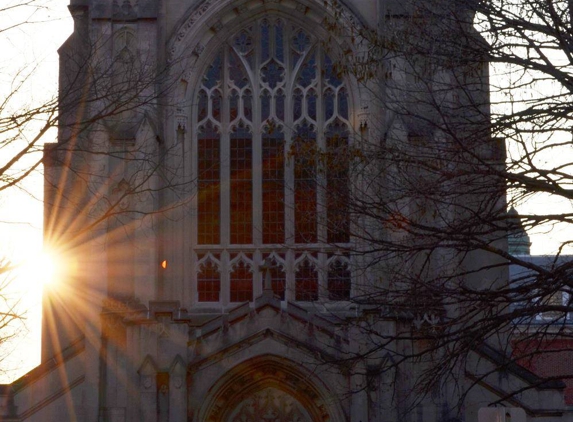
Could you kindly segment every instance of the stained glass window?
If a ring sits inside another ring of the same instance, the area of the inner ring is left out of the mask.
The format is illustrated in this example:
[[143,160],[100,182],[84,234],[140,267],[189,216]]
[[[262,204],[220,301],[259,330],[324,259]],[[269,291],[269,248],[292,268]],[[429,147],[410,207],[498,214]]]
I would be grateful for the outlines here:
[[198,300],[201,302],[218,302],[220,293],[220,275],[217,267],[214,262],[208,262],[201,266],[200,270],[198,273],[197,278]]
[[350,298],[351,288],[351,274],[347,263],[340,261],[334,261],[330,266],[328,273],[328,289],[329,299],[334,300],[346,300]]
[[284,182],[284,136],[281,130],[271,127],[267,127],[262,136],[262,207],[263,229],[263,243],[268,244],[280,244],[285,242],[285,205],[284,201],[285,195],[284,191],[285,187]]
[[319,292],[318,272],[313,264],[309,261],[304,261],[298,268],[296,273],[295,290],[295,300],[300,301],[314,301],[318,300]]
[[253,301],[253,275],[248,264],[244,262],[239,262],[234,268],[230,276],[230,302],[238,302]]
[[214,244],[219,243],[219,234],[220,226],[219,222],[220,214],[220,138],[215,128],[212,125],[208,125],[200,131],[198,139],[198,153],[201,157],[198,167],[198,226],[197,228],[199,244]]
[[[271,252],[282,256],[283,265],[272,269],[273,289],[280,299],[319,300],[319,285],[325,293],[333,285],[331,298],[348,296],[346,282],[331,281],[329,270],[319,268],[318,261],[327,262],[328,251],[350,241],[349,184],[350,177],[347,151],[351,137],[348,88],[334,61],[318,38],[286,19],[265,17],[249,24],[232,35],[213,55],[196,88],[193,121],[197,129],[193,134],[193,166],[197,181],[196,211],[193,218],[194,253],[198,255],[212,251],[220,255],[222,269],[218,286],[227,286],[228,294],[209,293],[215,276],[204,266],[197,279],[198,301],[226,300],[233,302],[253,300],[256,292],[261,292],[263,276],[256,269]],[[300,262],[286,257],[294,249],[313,256],[313,262]],[[237,253],[249,254],[252,263],[230,264]]]
[[252,221],[253,211],[252,204],[253,200],[252,189],[252,141],[249,132],[244,128],[238,128],[231,134],[230,145],[230,176],[231,180],[230,187],[230,235],[232,244],[251,244],[253,226]]

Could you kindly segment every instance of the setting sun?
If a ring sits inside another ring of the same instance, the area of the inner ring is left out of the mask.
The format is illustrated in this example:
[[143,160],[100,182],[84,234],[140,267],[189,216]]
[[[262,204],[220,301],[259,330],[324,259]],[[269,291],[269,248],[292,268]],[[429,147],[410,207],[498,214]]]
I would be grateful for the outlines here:
[[53,283],[56,278],[60,268],[57,258],[54,254],[46,251],[42,251],[36,256],[28,260],[23,264],[21,274],[21,279],[25,279],[27,284],[32,285],[41,286]]

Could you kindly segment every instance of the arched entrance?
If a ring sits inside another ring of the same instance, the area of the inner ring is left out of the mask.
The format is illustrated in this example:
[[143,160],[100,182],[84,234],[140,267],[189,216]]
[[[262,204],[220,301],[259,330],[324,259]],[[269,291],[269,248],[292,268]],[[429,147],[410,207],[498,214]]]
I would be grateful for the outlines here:
[[302,404],[294,397],[276,388],[269,387],[261,390],[244,399],[231,413],[228,422],[303,422],[312,421],[312,419]]
[[335,393],[329,391],[318,377],[307,372],[300,366],[285,358],[268,355],[251,359],[240,364],[230,370],[210,388],[195,420],[205,422],[334,422],[342,420]]

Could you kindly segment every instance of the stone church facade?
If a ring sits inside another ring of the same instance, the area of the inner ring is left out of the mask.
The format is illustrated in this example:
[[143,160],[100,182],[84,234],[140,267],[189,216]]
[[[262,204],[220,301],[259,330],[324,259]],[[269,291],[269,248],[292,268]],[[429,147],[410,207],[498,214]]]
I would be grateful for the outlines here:
[[[74,148],[46,147],[46,241],[60,247],[70,266],[66,278],[45,293],[41,366],[2,390],[0,412],[2,421],[172,422],[413,421],[477,421],[482,407],[503,399],[506,390],[524,388],[520,398],[505,402],[508,412],[482,412],[481,420],[561,420],[565,417],[561,383],[539,384],[534,375],[514,365],[497,374],[501,354],[490,348],[478,349],[467,358],[475,371],[459,383],[476,382],[460,412],[447,406],[455,400],[448,389],[420,401],[412,411],[408,404],[415,387],[409,384],[408,375],[374,370],[362,361],[350,369],[344,361],[368,345],[369,337],[352,323],[363,317],[364,310],[351,300],[377,276],[357,269],[366,267],[349,251],[356,247],[348,233],[353,222],[344,208],[350,192],[339,188],[334,195],[328,186],[343,186],[348,170],[345,163],[321,174],[311,171],[313,150],[336,154],[375,135],[373,128],[383,120],[383,111],[372,95],[373,85],[365,85],[337,70],[336,64],[356,49],[351,34],[354,27],[375,28],[408,12],[397,2],[386,0],[342,0],[335,5],[319,0],[70,0],[76,31],[60,49],[61,142]],[[388,317],[376,322],[377,329],[391,334],[409,323]],[[98,116],[90,126],[75,124],[88,116]],[[327,20],[338,22],[336,28],[326,29]]]

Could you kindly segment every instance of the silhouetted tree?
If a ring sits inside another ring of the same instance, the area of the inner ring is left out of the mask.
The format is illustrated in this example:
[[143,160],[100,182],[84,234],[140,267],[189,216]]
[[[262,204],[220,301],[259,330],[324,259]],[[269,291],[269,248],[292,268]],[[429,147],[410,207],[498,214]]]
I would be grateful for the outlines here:
[[[352,37],[360,52],[338,62],[339,71],[359,81],[371,94],[372,101],[359,111],[360,125],[351,148],[350,191],[346,207],[352,241],[340,247],[353,257],[355,284],[351,301],[365,311],[356,325],[370,334],[372,344],[344,357],[366,375],[416,367],[409,383],[414,403],[440,391],[449,391],[462,402],[469,389],[494,372],[480,373],[470,355],[477,352],[497,359],[496,371],[516,362],[525,363],[544,351],[543,341],[569,338],[573,260],[565,257],[570,241],[562,241],[554,257],[541,262],[523,254],[524,249],[508,248],[508,235],[529,245],[524,230],[549,233],[556,228],[568,231],[573,215],[570,211],[572,173],[571,136],[571,105],[573,81],[573,5],[567,1],[509,0],[444,2],[437,1],[389,3],[385,20],[378,29],[351,28]],[[567,204],[560,208],[546,206],[531,214],[507,213],[508,208],[526,205],[529,200]],[[472,382],[463,385],[456,382],[465,373],[473,374]],[[327,22],[333,32],[345,29],[336,20]],[[380,321],[393,321],[393,331],[383,327]],[[327,153],[321,155],[327,168],[331,161]],[[336,194],[340,189],[324,186]],[[508,391],[509,397],[521,391]]]

